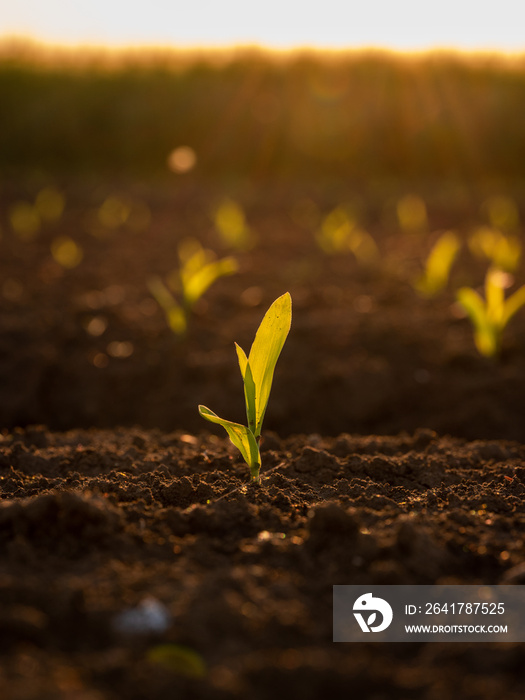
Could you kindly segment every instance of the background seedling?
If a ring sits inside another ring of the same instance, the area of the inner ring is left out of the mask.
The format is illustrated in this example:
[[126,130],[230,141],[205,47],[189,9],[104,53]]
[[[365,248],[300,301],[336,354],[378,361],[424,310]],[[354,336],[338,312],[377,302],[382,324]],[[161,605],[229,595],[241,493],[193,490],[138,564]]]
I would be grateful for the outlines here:
[[261,463],[259,443],[263,421],[269,398],[275,366],[290,329],[291,323],[291,295],[287,292],[271,304],[258,329],[248,357],[238,344],[236,347],[240,369],[243,380],[247,420],[248,426],[222,419],[207,407],[199,405],[198,409],[201,416],[211,422],[221,425],[226,431],[231,441],[239,450],[250,469],[252,480],[258,483]]
[[518,266],[521,255],[521,245],[519,239],[515,235],[503,233],[501,230],[485,226],[475,230],[469,238],[469,246],[470,250],[476,257],[483,258],[490,260],[494,267],[509,272],[515,271]]
[[376,243],[367,231],[359,227],[354,217],[348,212],[344,206],[338,206],[324,218],[319,229],[316,234],[316,240],[320,248],[327,254],[333,254],[347,251],[351,251],[359,262],[365,264],[377,258],[378,252]]
[[452,231],[447,231],[440,236],[431,251],[427,259],[424,272],[416,281],[414,284],[416,291],[425,296],[433,296],[445,288],[448,282],[450,271],[460,249],[460,243],[458,237]]
[[214,217],[214,223],[217,230],[222,241],[226,246],[235,250],[244,251],[253,247],[255,243],[255,236],[248,224],[243,210],[238,203],[230,199],[226,199],[220,205],[215,212]]
[[216,280],[223,276],[231,275],[238,270],[237,261],[232,256],[216,260],[215,255],[212,251],[204,249],[196,239],[188,239],[179,246],[180,267],[172,273],[166,283],[158,276],[151,277],[148,283],[149,290],[165,313],[167,321],[172,331],[178,335],[184,335],[187,330],[189,314],[196,303]]
[[492,357],[497,355],[500,349],[502,333],[510,320],[519,309],[525,305],[525,285],[512,294],[506,301],[504,289],[508,286],[508,275],[500,270],[491,267],[487,273],[485,280],[485,300],[473,289],[465,287],[459,290],[457,296],[458,301],[469,317],[474,327],[474,338],[477,349],[483,356]]

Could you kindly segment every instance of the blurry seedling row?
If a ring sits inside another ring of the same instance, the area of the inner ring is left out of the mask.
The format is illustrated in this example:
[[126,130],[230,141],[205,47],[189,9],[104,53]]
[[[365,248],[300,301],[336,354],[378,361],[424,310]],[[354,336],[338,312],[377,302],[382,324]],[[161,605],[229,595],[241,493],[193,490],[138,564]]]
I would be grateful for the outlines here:
[[151,223],[152,217],[150,209],[146,203],[139,199],[124,195],[112,194],[105,198],[103,202],[96,208],[87,213],[84,220],[85,229],[92,235],[98,238],[104,238],[118,230],[124,227],[134,233],[140,233],[146,231]]
[[[445,231],[438,239],[432,248],[426,260],[422,274],[415,279],[413,283],[415,290],[423,296],[429,297],[434,296],[445,288],[448,283],[452,267],[458,256],[462,245],[458,235],[452,231]],[[479,227],[468,237],[468,248],[475,257],[489,261],[491,267],[510,273],[516,271],[521,258],[522,248],[518,237],[514,235],[507,235],[500,231],[486,227]]]
[[14,202],[9,209],[8,214],[10,225],[14,233],[21,239],[27,241],[33,240],[38,234],[43,224],[48,223],[55,223],[59,221],[62,216],[65,206],[65,197],[59,190],[50,186],[42,189],[37,193],[34,202],[22,200]]
[[[8,219],[12,230],[19,239],[25,242],[34,242],[44,225],[57,224],[63,216],[66,202],[64,194],[54,187],[49,186],[40,190],[36,196],[34,202],[18,201],[11,205],[8,212]],[[105,199],[99,207],[85,217],[85,230],[98,237],[103,237],[125,224],[134,231],[144,231],[151,221],[151,214],[147,205],[139,200],[111,195]],[[84,256],[83,248],[69,235],[60,235],[51,240],[50,251],[56,263],[67,269],[78,267]]]
[[[54,187],[48,186],[38,192],[33,203],[26,201],[17,201],[10,208],[8,215],[11,228],[17,237],[26,242],[35,240],[43,226],[57,224],[62,217],[65,207],[65,195]],[[54,238],[50,245],[51,255],[58,264],[67,269],[71,269],[77,266],[83,259],[83,250],[70,236],[62,235]]]
[[[496,229],[508,234],[515,233],[519,226],[519,212],[516,203],[509,195],[493,195],[484,200],[481,205],[481,213],[490,228]],[[398,224],[401,232],[408,234],[416,234],[428,232],[430,228],[427,206],[423,198],[418,195],[411,193],[400,198],[396,204],[396,212]]]
[[[512,284],[512,278],[498,273],[515,271],[521,258],[521,245],[515,231],[520,222],[517,207],[509,197],[499,196],[485,200],[483,207],[492,225],[479,227],[468,237],[468,245],[472,254],[491,263],[485,279],[486,307],[477,291],[464,288],[457,294],[458,302],[475,326],[475,344],[481,354],[491,357],[500,353],[502,333],[508,322],[524,303],[520,288],[505,304],[504,289]],[[150,291],[164,311],[168,324],[174,333],[183,336],[187,331],[189,315],[195,304],[216,280],[237,270],[236,260],[230,257],[216,260],[213,252],[202,248],[196,240],[188,240],[179,247],[180,268],[172,272],[165,283],[158,277],[152,277],[148,284]],[[325,216],[315,234],[315,240],[322,251],[330,255],[350,251],[360,265],[374,264],[379,257],[378,247],[371,235],[359,225],[350,207],[339,205]],[[452,231],[445,231],[437,240],[429,254],[422,273],[413,283],[415,290],[423,296],[430,297],[439,293],[447,286],[452,267],[461,249],[459,237]],[[225,246],[241,251],[249,250],[255,243],[256,239],[239,204],[226,198],[217,208],[213,217],[215,228]],[[397,213],[401,230],[411,234],[429,230],[426,206],[423,200],[415,195],[407,195],[397,202]]]
[[[517,269],[521,256],[521,244],[517,234],[520,213],[511,197],[500,195],[487,198],[481,207],[491,225],[478,226],[468,238],[468,248],[474,256],[488,260],[490,264],[485,280],[485,301],[474,289],[462,288],[457,294],[458,303],[473,323],[476,348],[485,356],[497,355],[501,347],[501,336],[506,325],[524,303],[521,288],[505,302],[504,290],[513,284],[509,274]],[[220,259],[210,250],[204,249],[196,239],[186,239],[178,248],[179,265],[165,280],[153,275],[148,281],[149,290],[165,314],[168,325],[175,334],[182,336],[187,332],[189,316],[196,303],[217,279],[237,272],[238,262],[231,256]],[[379,259],[379,250],[373,238],[358,222],[352,207],[339,205],[323,217],[314,234],[317,245],[328,256],[351,251],[360,265],[374,264]],[[57,222],[63,214],[66,199],[55,187],[46,187],[37,194],[34,202],[16,202],[11,208],[9,216],[12,229],[22,240],[34,240],[44,222]],[[111,194],[87,219],[87,228],[97,237],[126,225],[135,231],[144,230],[150,224],[151,212],[145,203]],[[460,239],[454,231],[445,231],[438,239],[429,253],[422,272],[413,282],[414,289],[425,298],[435,296],[447,286],[452,268],[461,248]],[[240,252],[254,248],[256,237],[241,206],[231,198],[222,201],[211,214],[215,229],[224,246]],[[407,234],[418,234],[429,230],[426,204],[422,198],[409,193],[397,201],[396,212],[401,231]],[[51,253],[55,261],[65,268],[74,268],[82,261],[83,251],[70,236],[58,236],[51,243]],[[310,221],[315,218],[310,211]]]
[[[479,352],[486,357],[495,357],[500,353],[503,332],[510,320],[525,303],[525,285],[505,299],[505,290],[515,282],[511,273],[516,271],[521,260],[522,248],[518,233],[520,221],[517,206],[510,196],[496,195],[485,200],[481,208],[488,221],[488,225],[478,226],[468,237],[468,247],[472,255],[489,263],[484,282],[484,297],[474,289],[463,286],[456,294],[457,302],[473,324],[475,345]],[[413,281],[413,286],[418,293],[426,297],[434,296],[443,290],[448,284],[451,270],[461,249],[461,241],[454,231],[445,231],[436,241],[426,260],[422,274]],[[424,200],[414,195],[408,195],[397,202],[397,213],[400,229],[406,233],[415,233],[428,230],[428,218]]]
[[[8,218],[12,230],[20,239],[28,241],[34,240],[45,223],[57,223],[64,213],[66,202],[64,194],[51,185],[40,190],[36,196],[34,202],[22,200],[14,202],[9,209]],[[87,231],[95,235],[102,235],[106,232],[114,230],[126,224],[131,229],[137,231],[146,230],[151,221],[151,213],[147,204],[141,200],[125,195],[114,195],[107,196],[100,205],[88,213],[85,219],[85,227]]]
[[[468,239],[468,246],[474,255],[488,260],[490,264],[485,276],[484,289],[485,299],[473,288],[463,287],[457,291],[456,298],[460,306],[473,324],[475,345],[479,352],[486,357],[496,357],[500,352],[503,332],[510,320],[525,303],[525,286],[521,287],[505,300],[505,290],[513,285],[514,279],[511,273],[517,269],[521,256],[521,243],[515,235],[506,235],[498,230],[483,227],[476,230]],[[435,295],[446,287],[452,266],[461,248],[461,242],[455,233],[448,231],[440,236],[428,256],[423,274],[414,283],[414,287],[421,295],[429,297]]]

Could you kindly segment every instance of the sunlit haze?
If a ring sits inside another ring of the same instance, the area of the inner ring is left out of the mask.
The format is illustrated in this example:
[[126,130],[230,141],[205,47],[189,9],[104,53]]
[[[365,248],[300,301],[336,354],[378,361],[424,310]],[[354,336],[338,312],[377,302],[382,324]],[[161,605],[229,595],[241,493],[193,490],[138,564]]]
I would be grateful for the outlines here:
[[5,3],[0,21],[0,36],[29,36],[41,41],[68,44],[140,45],[215,46],[256,44],[274,48],[309,46],[324,48],[344,48],[374,46],[403,50],[415,50],[439,47],[473,50],[525,51],[525,35],[523,31],[523,0],[500,0],[496,3],[485,0],[442,0],[436,3],[423,3],[418,0],[378,0],[356,1],[326,0],[314,3],[303,0],[266,0],[262,3],[248,3],[243,0],[134,0],[92,0],[88,3],[68,2],[64,0],[18,0],[12,3]]

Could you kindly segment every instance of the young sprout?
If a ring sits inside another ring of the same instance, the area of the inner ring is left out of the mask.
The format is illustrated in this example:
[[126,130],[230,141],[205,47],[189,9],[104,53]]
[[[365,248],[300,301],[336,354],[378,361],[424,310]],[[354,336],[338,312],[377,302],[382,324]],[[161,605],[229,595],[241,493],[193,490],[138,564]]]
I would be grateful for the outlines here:
[[247,422],[248,426],[222,419],[207,407],[199,405],[198,409],[201,416],[211,422],[221,425],[226,431],[231,441],[239,450],[250,470],[252,481],[258,483],[261,464],[259,445],[262,425],[268,402],[276,364],[289,332],[291,324],[291,295],[286,293],[274,301],[266,313],[258,329],[248,357],[239,345],[235,344],[241,373],[243,379]]
[[216,260],[213,251],[203,249],[199,242],[193,239],[188,239],[179,245],[179,252],[180,267],[171,274],[167,284],[158,276],[151,277],[148,283],[150,292],[164,311],[171,330],[177,335],[184,335],[187,330],[189,314],[196,303],[213,283],[222,276],[233,274],[238,268],[236,260],[232,257],[228,257]]
[[434,295],[441,291],[447,285],[451,268],[455,260],[460,249],[460,243],[455,233],[448,231],[440,236],[431,251],[427,259],[424,272],[416,281],[414,284],[415,289],[421,294],[429,297]]
[[469,238],[469,247],[471,251],[476,257],[489,259],[495,267],[508,272],[513,272],[517,267],[519,263],[521,255],[521,245],[517,236],[510,234],[506,234],[498,229],[483,226],[476,229]]
[[333,254],[347,251],[351,251],[359,263],[366,264],[378,257],[378,251],[375,241],[369,233],[358,226],[353,216],[342,206],[338,206],[324,218],[319,229],[316,234],[316,240],[320,248],[327,254]]
[[226,199],[220,205],[215,212],[214,217],[214,224],[222,240],[225,245],[236,250],[243,251],[252,248],[255,242],[255,236],[247,223],[243,209],[234,201],[230,199]]
[[519,309],[525,305],[525,285],[513,293],[509,298],[505,300],[505,288],[508,284],[508,274],[495,268],[490,268],[486,274],[485,283],[485,300],[473,289],[464,287],[459,290],[457,296],[458,301],[469,317],[474,327],[474,336],[476,347],[481,354],[488,357],[496,356],[500,350],[502,333],[510,320]]

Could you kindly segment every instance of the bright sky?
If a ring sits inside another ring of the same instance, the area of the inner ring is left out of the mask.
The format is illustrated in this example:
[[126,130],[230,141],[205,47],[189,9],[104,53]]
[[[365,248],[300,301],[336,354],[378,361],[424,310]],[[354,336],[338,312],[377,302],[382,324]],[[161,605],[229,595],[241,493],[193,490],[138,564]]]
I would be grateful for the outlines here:
[[130,44],[214,45],[251,44],[280,48],[308,45],[331,48],[377,46],[405,50],[438,47],[453,47],[461,49],[493,49],[505,51],[525,51],[525,0],[353,0],[264,0],[257,2],[246,0],[13,0],[3,0],[0,15],[0,37],[8,35],[28,35],[39,40],[71,44],[88,43],[117,45]]

